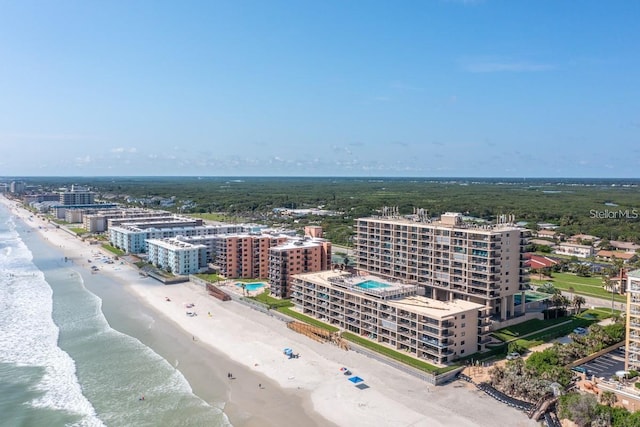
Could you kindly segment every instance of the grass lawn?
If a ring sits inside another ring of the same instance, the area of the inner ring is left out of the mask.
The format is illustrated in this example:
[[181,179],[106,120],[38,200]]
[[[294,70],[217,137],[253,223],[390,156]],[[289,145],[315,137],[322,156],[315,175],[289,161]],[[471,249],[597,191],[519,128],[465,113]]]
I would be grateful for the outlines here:
[[278,307],[277,311],[299,320],[303,322],[326,330],[332,332],[337,332],[339,329],[333,326],[293,310],[287,307]]
[[[580,277],[574,274],[568,273],[553,273],[553,278],[546,280],[539,280],[535,279],[533,274],[530,281],[536,285],[543,285],[544,283],[551,282],[555,288],[565,291],[569,291],[571,287],[576,294],[611,300],[611,293],[607,291],[603,288],[603,284],[602,277],[598,276],[592,277]],[[618,302],[626,302],[626,297],[619,295],[614,295],[614,300]]]
[[83,228],[68,227],[70,228],[68,229],[78,235],[81,235],[87,233],[87,230]]
[[578,317],[586,319],[595,319],[596,321],[600,321],[613,316],[617,316],[621,315],[622,311],[613,309],[613,314],[611,308],[603,307],[594,307],[596,308],[586,310],[579,314]]
[[102,244],[102,247],[108,251],[113,253],[118,256],[121,256],[125,254],[125,252],[119,249],[108,244]]
[[[559,336],[566,335],[579,326],[584,327],[601,320],[611,317],[612,314],[610,309],[603,307],[598,307],[586,310],[577,315],[544,320],[534,319],[493,332],[493,336],[505,342],[528,334],[532,334],[525,339],[530,340],[534,340],[539,339],[548,335],[555,335],[556,332],[562,332],[566,330],[566,334],[556,335]],[[570,323],[535,334],[533,332],[569,321]],[[613,315],[619,315],[620,311],[615,309]]]
[[195,276],[203,280],[207,281],[211,283],[215,283],[224,280],[223,278],[216,274],[206,274],[198,273],[200,274],[195,274]]
[[569,323],[563,325],[559,325],[548,330],[533,334],[523,339],[517,341],[522,341],[522,345],[528,348],[530,348],[543,343],[548,342],[560,337],[568,335],[577,327],[587,327],[596,321],[575,317],[570,319]]
[[266,305],[271,309],[277,309],[283,307],[292,307],[294,304],[289,300],[284,299],[280,299],[270,296],[266,292],[262,292],[264,293],[259,294],[254,297],[249,297],[249,298],[260,302]]
[[507,327],[493,332],[493,335],[497,338],[503,341],[508,341],[518,337],[558,324],[572,319],[569,317],[560,317],[560,318],[544,320],[536,319],[532,319],[525,322]]
[[430,364],[403,353],[382,345],[348,332],[343,332],[342,337],[371,350],[408,365],[423,371],[435,374],[440,374],[457,368],[458,366],[454,365],[441,368]]

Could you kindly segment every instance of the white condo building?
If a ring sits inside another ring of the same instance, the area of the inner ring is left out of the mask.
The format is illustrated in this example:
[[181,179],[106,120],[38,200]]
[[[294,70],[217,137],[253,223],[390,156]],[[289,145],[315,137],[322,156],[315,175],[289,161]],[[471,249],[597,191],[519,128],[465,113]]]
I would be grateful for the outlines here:
[[247,228],[242,225],[216,225],[194,226],[177,226],[171,227],[166,220],[163,227],[158,227],[136,224],[124,224],[120,226],[109,227],[109,237],[111,245],[122,250],[127,253],[142,253],[147,252],[146,240],[151,239],[162,239],[180,236],[201,236],[223,234],[237,232],[242,232]]
[[174,274],[181,275],[193,274],[199,272],[202,266],[206,266],[206,246],[202,245],[194,245],[174,238],[166,239],[151,239],[147,240],[148,252],[148,261],[158,267],[166,270]]

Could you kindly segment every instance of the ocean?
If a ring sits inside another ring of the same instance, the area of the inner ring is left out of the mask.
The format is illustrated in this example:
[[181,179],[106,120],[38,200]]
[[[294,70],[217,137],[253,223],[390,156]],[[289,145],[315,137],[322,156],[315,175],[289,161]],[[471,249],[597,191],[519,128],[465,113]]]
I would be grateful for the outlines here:
[[[224,401],[222,395],[218,402],[208,403],[194,394],[188,382],[174,364],[170,363],[138,339],[112,328],[103,313],[102,300],[85,285],[82,275],[75,269],[71,260],[65,261],[58,251],[52,250],[7,210],[4,205],[0,205],[0,426],[173,426],[226,426],[231,425],[223,411]],[[110,319],[121,314],[111,307]]]

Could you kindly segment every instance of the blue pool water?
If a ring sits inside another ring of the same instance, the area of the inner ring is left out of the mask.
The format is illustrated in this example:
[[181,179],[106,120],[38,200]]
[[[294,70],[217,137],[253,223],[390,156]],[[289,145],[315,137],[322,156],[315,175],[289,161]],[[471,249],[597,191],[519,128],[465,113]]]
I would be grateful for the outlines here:
[[390,287],[390,285],[375,281],[376,280],[368,280],[361,283],[355,286],[361,289],[376,289]]
[[[255,291],[265,287],[265,283],[257,282],[259,283],[252,283],[244,284],[247,291]],[[235,284],[237,285],[235,286],[242,287],[243,283],[239,282]]]
[[[526,291],[525,294],[525,303],[529,303],[534,301],[538,301],[546,299],[550,297],[550,295],[548,294],[532,291]],[[514,296],[514,304],[518,306],[521,302],[521,294],[517,294],[515,295]]]

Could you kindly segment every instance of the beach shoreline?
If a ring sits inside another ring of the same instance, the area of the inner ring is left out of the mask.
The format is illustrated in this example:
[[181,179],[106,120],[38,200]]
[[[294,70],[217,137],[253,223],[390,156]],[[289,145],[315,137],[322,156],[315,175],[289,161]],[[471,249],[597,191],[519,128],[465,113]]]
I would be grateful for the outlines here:
[[[222,302],[208,295],[203,287],[191,282],[175,285],[164,285],[150,278],[142,278],[134,267],[119,263],[99,265],[98,275],[105,275],[116,281],[158,319],[174,326],[171,341],[179,348],[200,354],[177,367],[189,381],[195,394],[207,401],[207,381],[200,378],[204,368],[222,382],[231,368],[237,380],[229,380],[228,395],[225,412],[234,426],[340,425],[427,426],[493,426],[496,422],[516,426],[538,425],[523,414],[498,402],[475,390],[457,385],[435,387],[386,365],[352,351],[342,350],[330,344],[321,344],[288,329],[284,322],[234,302]],[[103,251],[35,217],[29,219],[30,213],[1,197],[0,201],[10,206],[31,228],[78,262],[76,266],[91,275],[89,264],[83,262],[85,255],[94,251]],[[358,390],[339,370],[345,366],[363,378],[370,389]],[[281,350],[289,346],[302,356],[298,359],[288,359]],[[187,303],[195,305],[190,309],[199,315],[192,317],[186,315]],[[308,420],[304,425],[299,422],[297,417]],[[47,232],[38,227],[48,225]]]

